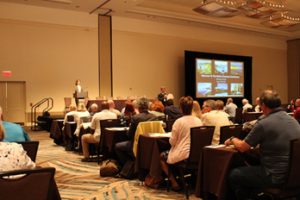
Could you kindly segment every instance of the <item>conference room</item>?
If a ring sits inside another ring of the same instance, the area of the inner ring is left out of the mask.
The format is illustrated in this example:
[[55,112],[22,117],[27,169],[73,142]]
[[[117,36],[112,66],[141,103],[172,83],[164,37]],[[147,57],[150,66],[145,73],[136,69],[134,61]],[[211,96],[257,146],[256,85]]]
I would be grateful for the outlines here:
[[[69,104],[76,104],[73,94],[75,90],[74,80],[81,79],[81,89],[87,92],[86,103],[103,99],[124,100],[145,97],[152,100],[156,98],[161,86],[165,86],[168,93],[174,94],[174,103],[178,107],[180,97],[190,95],[201,103],[208,98],[219,99],[225,101],[229,97],[235,98],[235,102],[240,108],[242,99],[247,98],[252,104],[265,88],[276,90],[280,95],[282,104],[289,104],[291,100],[299,97],[299,50],[300,27],[298,17],[300,6],[297,1],[284,1],[268,0],[251,2],[266,2],[263,8],[270,9],[278,14],[285,9],[271,7],[268,3],[283,3],[286,9],[291,11],[290,19],[284,23],[269,21],[270,17],[259,17],[249,16],[240,5],[226,13],[232,7],[218,0],[197,1],[157,0],[128,0],[124,1],[102,0],[51,0],[47,1],[31,0],[0,0],[0,97],[0,104],[6,121],[17,122],[23,125],[32,139],[40,142],[36,160],[37,165],[56,168],[55,179],[62,199],[103,198],[98,195],[125,188],[129,199],[135,196],[153,199],[185,199],[184,192],[177,192],[145,187],[139,179],[131,180],[104,178],[99,176],[99,166],[97,162],[81,163],[82,155],[69,151],[53,142],[48,131],[30,130],[38,122],[37,118],[47,111],[54,120],[63,119],[67,105],[65,99],[70,100]],[[214,75],[216,82],[211,83],[206,80],[196,80],[202,76],[197,71],[206,71],[205,76]],[[190,189],[190,199],[200,199],[195,194],[196,186]],[[150,142],[154,152],[158,150],[155,146],[157,141],[150,141],[142,137],[145,143]],[[215,66],[210,73],[206,70],[207,65]],[[236,82],[235,76],[242,74],[240,82]],[[250,8],[254,9],[250,1],[244,1]],[[207,10],[208,4],[217,10]],[[140,163],[148,168],[148,163]],[[123,192],[116,198],[121,199]],[[197,89],[197,84],[204,86]],[[152,158],[157,161],[157,154]],[[158,167],[153,164],[152,170]],[[209,96],[215,91],[215,96]]]

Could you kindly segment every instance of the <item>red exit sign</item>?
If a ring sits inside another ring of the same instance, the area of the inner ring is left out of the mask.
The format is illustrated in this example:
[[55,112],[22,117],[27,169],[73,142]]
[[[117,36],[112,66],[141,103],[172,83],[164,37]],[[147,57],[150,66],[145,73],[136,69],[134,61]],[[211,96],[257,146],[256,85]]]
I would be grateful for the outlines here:
[[2,76],[7,77],[8,77],[12,76],[12,72],[7,70],[6,71],[2,71]]

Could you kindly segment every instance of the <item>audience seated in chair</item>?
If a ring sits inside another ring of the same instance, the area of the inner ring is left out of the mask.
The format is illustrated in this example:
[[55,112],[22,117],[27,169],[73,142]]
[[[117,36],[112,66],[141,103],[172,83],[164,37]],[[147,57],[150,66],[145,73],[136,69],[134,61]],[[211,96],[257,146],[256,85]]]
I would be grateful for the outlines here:
[[255,100],[255,104],[254,111],[257,112],[261,112],[260,103],[260,99],[258,96]]
[[0,107],[0,124],[1,122],[5,133],[5,136],[3,140],[5,142],[15,142],[30,141],[30,139],[28,135],[21,126],[15,123],[10,122],[6,121],[2,121],[1,119],[5,118],[3,117],[2,108]]
[[179,162],[188,158],[190,151],[190,129],[193,127],[202,126],[202,123],[200,119],[192,115],[193,101],[192,97],[182,97],[180,100],[180,108],[184,116],[176,120],[174,124],[172,129],[172,133],[169,141],[171,145],[170,151],[164,152],[161,155],[162,159],[161,162],[162,168],[165,173],[168,177],[171,183],[171,187],[175,190],[181,189],[177,182],[173,174],[169,172],[168,164],[173,164]]
[[94,103],[92,104],[91,105],[88,110],[90,114],[91,117],[94,117],[92,116],[98,112],[98,104]]
[[95,113],[92,119],[90,127],[91,129],[91,133],[85,134],[81,137],[81,139],[83,154],[84,158],[81,160],[84,162],[91,161],[89,152],[89,144],[98,144],[100,140],[101,130],[100,124],[100,120],[111,119],[117,119],[117,115],[109,110],[109,106],[107,102],[105,101],[104,100],[101,104],[101,112]]
[[135,116],[133,115],[137,114],[133,104],[131,100],[129,100],[125,102],[125,106],[122,110],[122,117],[124,121],[124,125],[128,126],[130,123],[132,116]]
[[76,129],[74,133],[75,136],[78,137],[79,137],[80,130],[81,128],[81,124],[83,123],[82,119],[85,118],[90,118],[90,113],[87,111],[85,106],[84,103],[79,102],[78,109],[77,107],[77,112],[74,113],[74,119],[76,123]]
[[228,98],[226,104],[224,108],[224,111],[229,115],[229,119],[233,122],[235,122],[235,118],[236,114],[237,105],[234,103],[232,98]]
[[[70,108],[69,112],[66,113],[64,117],[64,123],[62,124],[65,124],[67,122],[74,121],[74,119],[75,121],[74,116],[77,111],[77,107],[74,105],[70,105],[69,110]],[[72,118],[72,120],[69,119]]]
[[158,100],[154,100],[154,101],[150,103],[149,113],[150,113],[156,116],[157,117],[162,119],[165,118],[164,108],[165,108],[162,102]]
[[253,147],[259,145],[260,157],[260,165],[239,167],[232,170],[229,175],[229,180],[230,186],[236,197],[240,200],[252,198],[256,191],[271,187],[275,187],[285,183],[288,174],[290,153],[290,141],[296,139],[300,139],[300,127],[297,121],[291,117],[287,115],[287,113],[281,109],[281,101],[279,96],[275,91],[269,90],[265,90],[260,97],[260,105],[265,117],[255,123],[253,128],[244,140],[233,137],[225,141],[225,145],[234,145],[237,150],[241,152],[249,151]]
[[208,126],[215,126],[214,134],[213,136],[212,145],[216,145],[219,144],[220,136],[220,127],[222,126],[231,125],[232,123],[229,119],[229,115],[223,111],[224,106],[224,102],[220,100],[215,101],[213,100],[208,100],[206,101],[205,101],[203,105],[204,105],[206,112],[206,113],[202,115],[202,119],[203,125]]
[[109,106],[109,111],[110,111],[116,114],[118,117],[121,116],[121,112],[119,110],[115,109],[115,104],[113,100],[111,99],[107,101]]
[[2,142],[5,137],[4,127],[0,123],[0,163],[1,163],[0,167],[0,171],[7,171],[21,169],[30,169],[35,168],[35,164],[28,156],[24,150],[21,144],[19,144],[12,142]]
[[243,110],[243,113],[248,112],[250,112],[248,111],[253,109],[253,107],[249,102],[247,99],[243,99],[242,102],[243,108],[242,106]]
[[127,141],[117,143],[115,146],[115,151],[118,158],[119,163],[120,163],[122,167],[124,165],[126,161],[135,159],[134,157],[132,147],[133,149],[133,144],[137,127],[140,122],[147,121],[154,121],[156,118],[156,116],[148,112],[149,105],[149,101],[148,99],[143,97],[144,98],[140,98],[137,102],[137,106],[139,110],[139,114],[132,116],[130,125],[129,129],[127,133],[128,139]]

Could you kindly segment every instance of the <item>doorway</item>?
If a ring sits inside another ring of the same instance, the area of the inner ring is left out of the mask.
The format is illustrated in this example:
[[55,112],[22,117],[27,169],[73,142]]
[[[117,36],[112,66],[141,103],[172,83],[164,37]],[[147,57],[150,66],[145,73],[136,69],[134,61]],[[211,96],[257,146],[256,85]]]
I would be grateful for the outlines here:
[[4,119],[6,121],[14,122],[23,123],[25,122],[26,102],[26,88],[25,81],[0,81],[0,106],[2,107]]

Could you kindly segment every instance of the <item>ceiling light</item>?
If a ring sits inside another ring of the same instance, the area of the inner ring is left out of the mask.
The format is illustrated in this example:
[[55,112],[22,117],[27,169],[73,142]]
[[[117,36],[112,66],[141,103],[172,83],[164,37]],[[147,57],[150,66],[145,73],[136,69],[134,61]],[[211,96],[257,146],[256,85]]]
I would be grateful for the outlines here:
[[237,10],[235,2],[231,1],[215,0],[206,0],[208,1],[203,1],[202,5],[193,10],[197,12],[206,15],[218,17],[231,17],[237,15],[239,11]]
[[300,23],[300,19],[299,15],[291,16],[289,12],[285,9],[285,0],[203,0],[201,5],[193,10],[199,13],[210,16],[217,17],[231,17],[241,15],[248,17],[255,18],[263,20],[264,21],[260,23],[269,27],[274,27],[289,26],[294,25]]
[[67,4],[71,4],[74,2],[71,0],[42,0],[45,1],[53,3]]
[[287,27],[295,25],[300,23],[300,17],[295,16],[291,13],[287,11],[285,12],[277,13],[277,14],[270,16],[271,17],[267,20],[262,22],[263,25],[268,26],[273,28],[282,27]]

